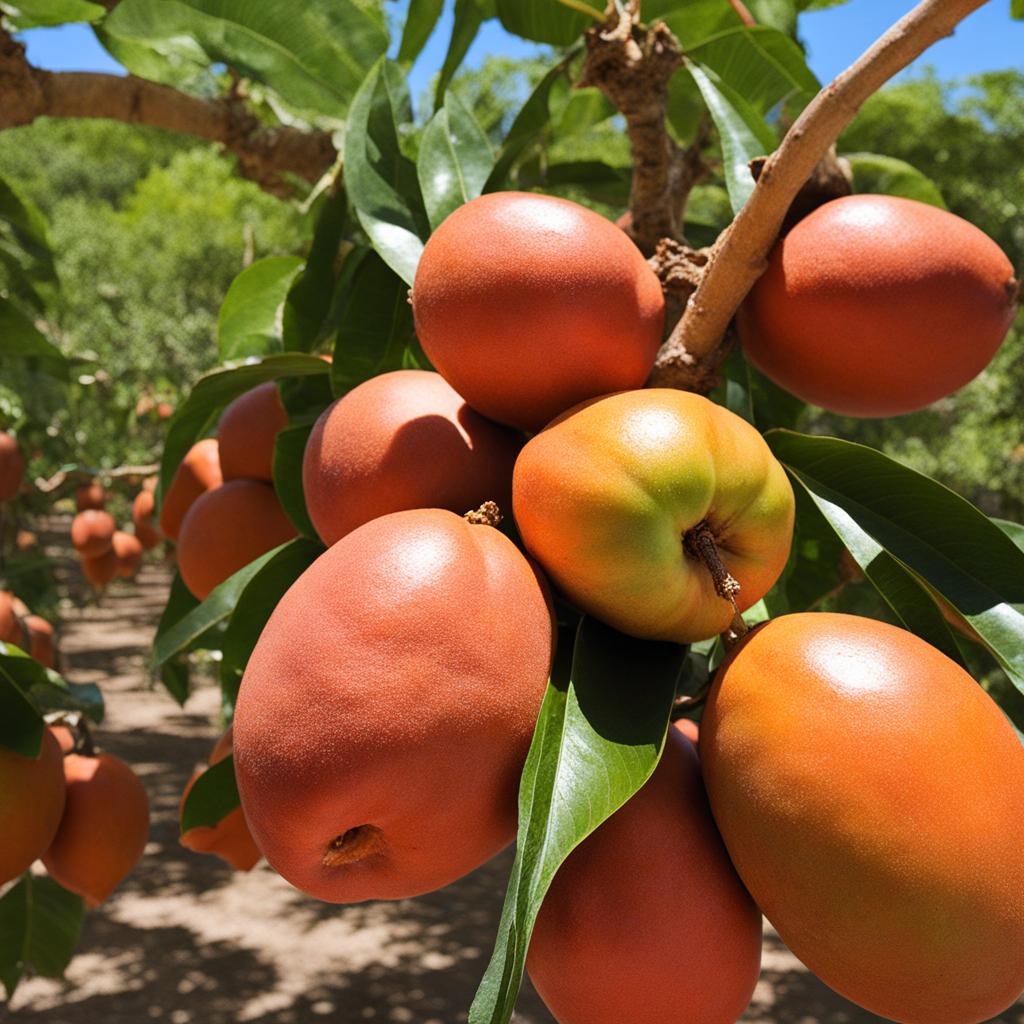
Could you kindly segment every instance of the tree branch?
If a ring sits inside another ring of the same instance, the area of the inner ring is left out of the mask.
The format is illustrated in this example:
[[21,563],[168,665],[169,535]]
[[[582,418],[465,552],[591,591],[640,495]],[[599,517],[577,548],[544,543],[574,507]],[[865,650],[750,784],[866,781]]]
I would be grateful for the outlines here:
[[287,126],[267,126],[261,123],[238,96],[206,101],[134,76],[68,72],[54,73],[32,67],[26,60],[23,46],[0,30],[0,130],[32,123],[40,116],[104,118],[161,128],[218,142],[238,158],[241,173],[272,194],[283,196],[292,192],[286,175],[294,175],[311,182],[316,182],[338,157],[329,134],[322,132],[306,132]]
[[728,348],[723,341],[734,314],[764,269],[792,201],[867,98],[938,40],[950,34],[961,20],[984,4],[985,0],[924,0],[881,37],[859,59],[817,95],[790,128],[777,151],[765,162],[751,197],[712,249],[707,268],[683,315],[660,352],[651,379],[652,384],[706,392]]

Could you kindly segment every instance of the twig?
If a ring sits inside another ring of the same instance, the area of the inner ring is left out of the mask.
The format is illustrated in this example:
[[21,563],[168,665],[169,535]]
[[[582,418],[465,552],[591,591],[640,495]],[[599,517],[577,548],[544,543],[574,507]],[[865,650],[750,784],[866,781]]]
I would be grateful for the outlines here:
[[841,133],[869,97],[940,38],[950,35],[959,22],[984,4],[985,0],[924,0],[881,37],[859,59],[818,94],[789,129],[779,148],[765,163],[754,190],[743,209],[714,246],[705,274],[658,358],[651,383],[689,390],[704,390],[713,378],[723,355],[719,351],[736,310],[766,266],[767,259],[794,198]]
[[37,478],[35,482],[36,489],[43,493],[50,493],[57,489],[69,480],[79,480],[96,478],[105,479],[113,479],[138,476],[150,476],[157,473],[160,467],[159,462],[151,464],[119,467],[107,470],[96,470],[85,467],[77,467],[61,470],[48,479]]

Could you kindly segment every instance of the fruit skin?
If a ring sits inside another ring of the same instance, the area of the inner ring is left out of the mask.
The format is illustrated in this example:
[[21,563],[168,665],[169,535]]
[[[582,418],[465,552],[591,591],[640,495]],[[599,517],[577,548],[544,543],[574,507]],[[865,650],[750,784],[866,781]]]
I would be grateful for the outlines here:
[[965,385],[988,365],[1010,327],[1016,312],[1016,286],[1012,265],[993,240],[965,220],[933,206],[894,196],[856,195],[827,202],[797,224],[775,248],[766,271],[742,305],[737,322],[745,355],[759,370],[799,398],[838,413],[863,417],[892,416],[922,408]]
[[53,736],[60,748],[62,754],[71,753],[74,749],[76,743],[75,736],[71,729],[67,726],[63,725],[50,725],[46,728]]
[[535,194],[506,192],[484,195],[456,209],[427,241],[415,278],[412,299],[417,334],[432,364],[471,406],[488,417],[528,431],[538,430],[561,412],[589,398],[644,385],[661,342],[664,323],[664,298],[658,279],[632,241],[611,222],[571,201]]
[[699,742],[699,724],[689,719],[682,718],[673,722],[673,728],[686,738],[696,748],[698,748]]
[[29,637],[29,643],[28,652],[33,659],[48,668],[54,669],[56,660],[55,632],[52,624],[40,616],[34,614],[25,618],[24,625]]
[[132,521],[135,534],[144,550],[149,550],[158,545],[161,539],[161,535],[154,521],[155,503],[153,490],[144,488],[134,498],[132,508]]
[[77,488],[75,494],[76,510],[81,511],[90,509],[99,510],[104,509],[106,501],[106,494],[103,487],[94,480]]
[[532,982],[559,1024],[665,1024],[670,1021],[733,1024],[751,1000],[760,969],[762,933],[761,914],[735,874],[708,809],[696,753],[683,736],[670,729],[662,759],[652,777],[638,793],[579,846],[559,869],[540,910],[526,962]]
[[578,607],[620,630],[641,638],[683,642],[701,641],[727,629],[734,615],[730,603],[716,595],[709,571],[684,545],[683,535],[706,519],[712,528],[722,562],[742,586],[736,601],[741,611],[754,605],[781,575],[789,554],[794,520],[794,497],[785,472],[755,428],[722,407],[691,393],[662,388],[622,393],[586,403],[565,414],[528,442],[515,465],[512,508],[524,543],[554,583]]
[[112,547],[102,554],[95,557],[82,557],[81,566],[84,578],[95,588],[100,589],[111,583],[118,573],[118,559]]
[[114,520],[106,511],[89,509],[78,513],[71,522],[71,540],[74,547],[83,558],[96,558],[111,550],[116,525]]
[[223,481],[218,452],[218,442],[214,439],[204,439],[193,445],[178,468],[163,498],[159,519],[159,527],[163,535],[176,542],[184,518],[191,506],[202,494],[221,485]]
[[141,565],[144,551],[141,541],[134,535],[121,531],[115,531],[112,540],[112,548],[117,561],[117,575],[123,578],[131,578],[136,575]]
[[[476,868],[515,838],[518,783],[549,672],[554,631],[546,591],[535,570],[502,533],[441,510],[409,510],[374,519],[329,548],[286,593],[264,629],[243,676],[234,721],[234,761],[243,809],[254,838],[272,866],[295,886],[329,903],[404,898],[438,889]],[[352,861],[335,867],[322,863],[334,839],[347,834]]]
[[[202,826],[191,829],[180,836],[179,841],[185,847],[197,852],[215,854],[237,870],[250,871],[262,856],[250,832],[241,807],[237,807],[212,827]],[[210,767],[216,764],[232,753],[233,729],[230,725],[228,730],[221,736],[214,747],[209,760]],[[179,806],[179,817],[190,790],[203,771],[197,770],[192,775],[184,790]]]
[[177,550],[178,566],[183,580],[193,595],[203,601],[216,586],[258,557],[298,535],[269,485],[255,480],[232,480],[202,495],[190,508],[181,526]]
[[911,633],[877,621],[839,614],[801,613],[770,620],[732,651],[715,680],[701,725],[701,761],[714,815],[740,876],[790,949],[827,984],[872,1012],[908,1024],[970,1024],[995,1017],[1019,996],[1024,984],[1024,748],[994,702],[960,667]]
[[60,746],[54,736],[44,729],[40,753],[37,758],[26,757],[0,746],[0,886],[21,875],[49,846],[58,828],[65,805],[65,787]]
[[263,480],[269,482],[273,480],[272,463],[276,436],[288,423],[288,415],[282,403],[277,384],[272,380],[248,391],[225,407],[218,426],[218,439],[220,446],[220,462],[225,480],[245,478]]
[[320,416],[308,440],[303,461],[303,485],[308,511],[319,536],[329,546],[363,523],[392,512],[416,508],[442,508],[461,514],[493,499],[503,510],[510,507],[512,469],[522,441],[515,433],[488,420],[473,411],[439,374],[418,370],[401,370],[371,378],[335,402]]
[[0,502],[4,502],[16,496],[23,482],[26,469],[26,460],[15,437],[7,432],[0,432]]
[[0,642],[24,647],[25,640],[24,631],[16,605],[15,595],[9,591],[0,591]]
[[51,877],[65,888],[83,897],[88,907],[97,907],[133,869],[144,851],[149,832],[149,805],[145,788],[133,770],[120,758],[104,751],[96,757],[69,753],[63,760],[68,799],[54,840],[42,858]]

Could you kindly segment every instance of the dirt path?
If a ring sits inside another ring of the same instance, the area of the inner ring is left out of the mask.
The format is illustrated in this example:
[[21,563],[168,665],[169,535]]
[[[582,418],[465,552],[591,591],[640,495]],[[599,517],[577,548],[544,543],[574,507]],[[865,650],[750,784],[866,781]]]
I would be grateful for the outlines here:
[[[63,983],[37,979],[25,983],[0,1019],[11,1024],[201,1024],[303,1024],[326,1020],[380,1024],[450,1024],[462,1019],[489,953],[510,861],[508,853],[445,891],[415,900],[344,907],[320,904],[298,893],[263,864],[246,875],[231,872],[221,861],[184,850],[177,842],[176,806],[193,764],[205,757],[215,735],[216,691],[211,684],[200,689],[182,710],[147,680],[148,647],[170,577],[164,566],[146,565],[136,585],[116,585],[101,604],[67,609],[61,644],[68,679],[100,683],[107,698],[107,719],[98,733],[99,743],[133,764],[148,789],[153,811],[150,841],[139,867],[104,906],[87,917],[79,950]],[[768,936],[761,982],[745,1021],[844,1024],[879,1020],[840,999],[809,975],[773,936]],[[516,1024],[553,1024],[535,993],[527,989],[520,998]],[[1024,1024],[1024,1005],[1000,1019],[1005,1024]]]

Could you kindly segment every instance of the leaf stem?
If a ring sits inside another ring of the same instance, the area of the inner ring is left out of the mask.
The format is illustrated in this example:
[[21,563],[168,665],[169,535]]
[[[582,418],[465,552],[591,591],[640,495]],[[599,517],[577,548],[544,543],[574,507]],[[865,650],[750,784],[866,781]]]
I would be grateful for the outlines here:
[[581,0],[556,0],[556,2],[568,8],[587,15],[599,22],[603,21],[603,13]]

